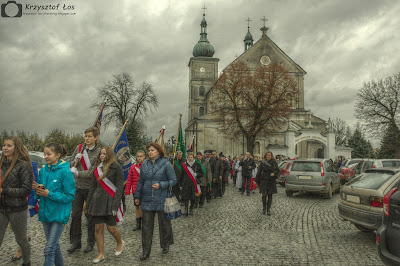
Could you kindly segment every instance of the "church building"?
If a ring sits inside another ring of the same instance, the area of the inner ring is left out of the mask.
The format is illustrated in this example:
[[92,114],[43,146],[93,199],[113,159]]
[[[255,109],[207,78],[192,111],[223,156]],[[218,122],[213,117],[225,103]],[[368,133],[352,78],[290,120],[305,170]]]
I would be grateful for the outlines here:
[[[264,17],[264,25],[261,29],[261,38],[255,44],[249,26],[243,42],[243,53],[229,64],[242,61],[253,71],[262,65],[267,65],[273,62],[277,62],[287,69],[297,83],[298,95],[297,99],[292,103],[293,111],[287,125],[270,136],[257,136],[253,153],[257,156],[262,156],[268,151],[272,151],[274,155],[282,155],[292,158],[329,158],[333,159],[340,155],[350,157],[351,149],[344,147],[335,147],[335,135],[331,128],[330,123],[314,115],[310,110],[305,110],[304,87],[304,79],[307,72],[294,61],[271,40],[267,34],[268,29],[265,25]],[[231,156],[246,153],[246,140],[241,134],[233,135],[227,135],[222,132],[217,119],[211,112],[211,101],[213,85],[218,79],[218,67],[219,59],[214,57],[215,50],[209,41],[207,35],[207,23],[204,13],[200,26],[200,39],[193,49],[193,56],[189,61],[189,98],[188,125],[185,131],[185,143],[190,144],[194,136],[194,142],[193,146],[194,152],[209,150],[215,150]]]

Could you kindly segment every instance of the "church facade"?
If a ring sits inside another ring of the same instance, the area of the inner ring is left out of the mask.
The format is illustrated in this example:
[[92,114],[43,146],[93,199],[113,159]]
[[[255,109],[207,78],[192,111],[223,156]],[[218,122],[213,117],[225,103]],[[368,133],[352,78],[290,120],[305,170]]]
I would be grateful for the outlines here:
[[[297,99],[292,103],[293,111],[287,124],[275,133],[268,136],[258,136],[255,144],[254,155],[262,156],[268,151],[272,151],[276,155],[282,155],[292,158],[329,158],[333,159],[340,155],[348,158],[351,154],[351,149],[344,147],[335,147],[335,135],[331,129],[330,123],[312,114],[310,110],[305,110],[304,89],[304,77],[307,73],[272,41],[267,35],[268,27],[261,27],[262,36],[255,44],[249,29],[244,39],[244,52],[230,63],[243,62],[253,71],[262,65],[267,65],[273,62],[277,62],[287,69],[297,83],[298,95]],[[213,84],[218,80],[218,65],[219,59],[213,57],[215,50],[208,40],[207,33],[207,23],[204,14],[201,23],[200,41],[193,47],[193,56],[189,61],[189,98],[188,125],[185,131],[185,142],[189,145],[194,137],[193,146],[194,151],[215,150],[231,156],[246,153],[246,140],[241,134],[229,135],[223,133],[217,120],[211,111],[211,105]]]

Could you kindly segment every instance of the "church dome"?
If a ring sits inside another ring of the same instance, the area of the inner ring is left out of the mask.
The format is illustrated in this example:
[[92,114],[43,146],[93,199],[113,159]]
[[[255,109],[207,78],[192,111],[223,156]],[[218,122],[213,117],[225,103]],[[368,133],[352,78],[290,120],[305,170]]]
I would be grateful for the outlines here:
[[203,14],[203,18],[200,25],[201,27],[200,39],[198,43],[194,46],[193,51],[193,56],[196,57],[212,57],[215,52],[214,48],[209,42],[207,38],[206,27],[207,29],[207,23],[205,19],[205,14]]
[[207,41],[206,42],[202,41],[200,41],[194,46],[193,51],[193,56],[196,57],[212,57],[215,51],[213,46]]
[[244,40],[247,41],[245,40],[249,40],[253,41],[253,38],[249,30],[248,31],[246,35]]

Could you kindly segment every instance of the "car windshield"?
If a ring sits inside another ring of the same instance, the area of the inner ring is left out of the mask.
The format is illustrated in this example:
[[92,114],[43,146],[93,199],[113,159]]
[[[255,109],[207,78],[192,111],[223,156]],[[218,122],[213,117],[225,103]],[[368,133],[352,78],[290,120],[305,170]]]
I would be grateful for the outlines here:
[[46,164],[46,163],[45,159],[39,156],[32,154],[30,154],[30,159],[38,164],[38,166],[42,167],[42,166]]
[[295,171],[314,172],[320,172],[321,170],[321,163],[319,162],[303,162],[295,161],[292,166],[291,171]]
[[394,173],[392,172],[386,172],[380,171],[382,172],[370,172],[364,173],[360,175],[352,180],[346,184],[352,187],[370,189],[379,189],[388,179],[394,175]]

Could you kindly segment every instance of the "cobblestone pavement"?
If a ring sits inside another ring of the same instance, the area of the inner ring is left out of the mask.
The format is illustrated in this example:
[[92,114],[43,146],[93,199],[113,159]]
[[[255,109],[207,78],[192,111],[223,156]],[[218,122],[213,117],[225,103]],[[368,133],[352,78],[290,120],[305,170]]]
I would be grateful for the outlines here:
[[[320,196],[305,193],[287,197],[283,188],[279,187],[272,206],[272,216],[262,215],[261,195],[257,192],[249,197],[241,194],[230,184],[223,198],[214,200],[201,209],[196,209],[193,217],[182,217],[172,222],[175,244],[171,246],[168,254],[162,254],[159,245],[157,222],[155,224],[152,252],[149,259],[143,263],[138,260],[141,254],[141,232],[131,230],[135,221],[132,197],[128,197],[128,209],[124,222],[119,228],[126,244],[123,253],[118,257],[113,256],[116,244],[110,234],[105,229],[105,260],[98,265],[257,265],[382,265],[377,253],[374,234],[361,232],[348,222],[342,221],[338,214],[339,193],[331,199],[325,199]],[[91,265],[93,260],[97,255],[97,249],[87,254],[83,253],[87,236],[83,238],[82,249],[72,254],[66,253],[69,246],[69,225],[66,225],[60,241],[65,265]],[[34,217],[28,230],[32,240],[32,265],[43,265],[44,258],[43,251],[45,240],[41,223]],[[14,263],[9,261],[16,249],[16,243],[12,231],[8,229],[0,251],[0,265],[20,265],[21,261]]]

